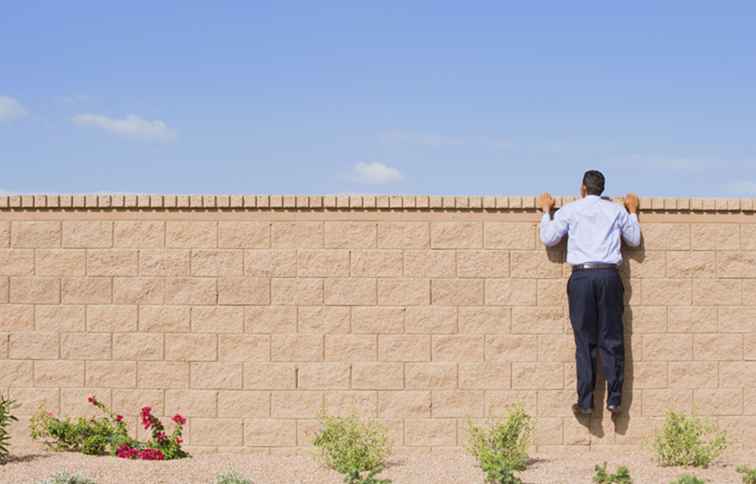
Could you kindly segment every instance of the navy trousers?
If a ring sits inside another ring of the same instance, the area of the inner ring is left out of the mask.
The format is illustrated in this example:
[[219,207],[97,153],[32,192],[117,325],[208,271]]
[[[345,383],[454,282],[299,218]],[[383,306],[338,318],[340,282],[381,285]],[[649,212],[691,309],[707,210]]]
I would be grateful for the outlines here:
[[607,382],[607,405],[620,405],[624,374],[624,336],[623,323],[624,301],[624,287],[618,271],[613,269],[596,269],[573,272],[569,280],[567,289],[571,324],[573,329],[576,347],[577,385],[578,405],[584,409],[593,408],[593,393],[596,382],[596,356],[600,352],[602,370]]

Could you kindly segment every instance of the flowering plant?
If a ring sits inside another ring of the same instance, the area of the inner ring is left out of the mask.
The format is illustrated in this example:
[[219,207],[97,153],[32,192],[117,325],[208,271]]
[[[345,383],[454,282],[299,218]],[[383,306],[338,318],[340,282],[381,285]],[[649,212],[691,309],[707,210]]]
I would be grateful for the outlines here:
[[119,457],[133,459],[156,460],[166,460],[186,457],[189,455],[180,447],[183,441],[182,437],[183,427],[186,423],[186,419],[177,413],[172,419],[176,426],[170,437],[166,434],[164,426],[160,420],[152,414],[151,407],[146,406],[142,408],[140,413],[142,424],[146,430],[151,430],[152,437],[144,446],[145,448],[141,449],[135,446],[125,445],[119,448],[115,454]]

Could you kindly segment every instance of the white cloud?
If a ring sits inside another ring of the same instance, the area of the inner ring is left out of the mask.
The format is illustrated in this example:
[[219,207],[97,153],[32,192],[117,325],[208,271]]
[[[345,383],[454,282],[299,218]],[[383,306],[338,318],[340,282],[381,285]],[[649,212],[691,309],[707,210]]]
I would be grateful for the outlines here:
[[511,147],[511,141],[504,138],[481,135],[460,136],[397,130],[390,130],[378,134],[384,142],[389,142],[405,144],[411,144],[435,148],[454,146],[473,145],[495,148],[506,148]]
[[26,116],[28,112],[21,103],[12,97],[0,96],[0,122],[5,121],[11,121]]
[[403,177],[399,170],[382,163],[376,162],[359,162],[353,168],[353,180],[359,183],[374,185],[379,185],[392,183],[401,181]]
[[743,181],[738,181],[732,182],[726,185],[725,189],[729,192],[733,194],[745,196],[749,196],[756,195],[756,181],[741,180]]
[[78,114],[71,119],[75,124],[85,126],[93,126],[116,135],[147,140],[166,141],[173,141],[176,137],[176,132],[167,126],[165,122],[158,120],[147,120],[135,115],[128,115],[121,119],[95,114]]

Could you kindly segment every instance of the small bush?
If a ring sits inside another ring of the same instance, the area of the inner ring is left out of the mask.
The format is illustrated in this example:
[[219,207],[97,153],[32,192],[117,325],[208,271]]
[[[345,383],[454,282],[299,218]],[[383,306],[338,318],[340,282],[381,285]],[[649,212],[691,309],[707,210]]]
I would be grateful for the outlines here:
[[715,427],[707,421],[674,412],[669,412],[666,417],[663,428],[657,433],[654,443],[654,449],[661,466],[685,466],[706,467],[713,461],[718,458],[727,446],[725,432],[716,432]]
[[521,482],[514,472],[524,470],[528,462],[528,446],[530,445],[533,428],[532,418],[527,414],[522,406],[518,404],[511,407],[502,421],[495,421],[486,426],[480,426],[469,421],[468,426],[469,437],[467,445],[467,450],[478,462],[486,477],[486,482],[500,484]]
[[738,473],[742,474],[742,480],[743,484],[756,484],[756,468],[751,468],[745,465],[741,465],[736,468]]
[[381,480],[376,477],[385,467],[385,462],[390,452],[390,447],[386,434],[386,428],[378,422],[371,421],[365,422],[353,416],[351,417],[322,417],[321,422],[321,430],[314,439],[314,445],[318,451],[323,462],[329,467],[344,475],[344,482],[351,484],[389,484],[390,480]]
[[632,480],[628,468],[625,466],[618,467],[615,473],[609,474],[607,470],[607,465],[605,462],[603,466],[597,465],[594,467],[595,471],[593,479],[593,482],[597,484],[632,484]]
[[12,414],[12,410],[17,407],[15,401],[9,399],[2,395],[0,395],[0,464],[5,464],[9,458],[10,452],[10,438],[9,427],[11,423],[17,421],[17,418]]
[[689,474],[685,474],[670,482],[670,484],[707,484],[704,480],[697,477]]
[[253,484],[251,480],[244,478],[239,474],[232,471],[227,473],[219,474],[216,478],[215,484]]
[[80,475],[76,474],[71,474],[64,472],[55,475],[43,481],[39,481],[38,484],[96,484],[95,481],[89,479]]

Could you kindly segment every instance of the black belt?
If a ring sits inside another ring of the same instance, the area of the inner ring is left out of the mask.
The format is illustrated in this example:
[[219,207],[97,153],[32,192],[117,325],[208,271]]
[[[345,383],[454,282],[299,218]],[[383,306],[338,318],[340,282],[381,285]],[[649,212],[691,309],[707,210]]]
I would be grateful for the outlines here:
[[600,263],[585,263],[572,266],[572,271],[598,270],[601,269],[609,269],[618,270],[619,268],[618,264]]

